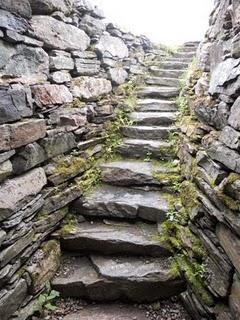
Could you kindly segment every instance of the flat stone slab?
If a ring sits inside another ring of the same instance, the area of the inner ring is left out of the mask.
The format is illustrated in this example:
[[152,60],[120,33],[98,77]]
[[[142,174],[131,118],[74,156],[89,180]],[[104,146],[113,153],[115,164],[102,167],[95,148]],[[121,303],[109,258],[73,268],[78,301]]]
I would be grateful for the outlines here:
[[114,256],[108,257],[94,255],[90,257],[77,257],[65,256],[62,262],[61,268],[52,282],[53,289],[59,291],[62,297],[74,297],[85,298],[97,301],[110,301],[125,298],[135,302],[152,301],[168,297],[181,293],[185,288],[185,283],[178,278],[172,276],[170,270],[170,259],[165,257],[161,258],[147,258]]
[[123,139],[123,143],[118,147],[118,151],[121,155],[126,156],[132,158],[140,158],[151,157],[159,159],[171,159],[172,157],[170,150],[171,150],[171,144],[167,142],[163,141],[152,140],[130,139]]
[[96,222],[86,222],[80,223],[68,234],[60,237],[61,242],[61,246],[64,250],[82,252],[99,252],[105,255],[122,253],[126,254],[158,257],[163,256],[169,256],[170,254],[167,244],[159,240],[159,234],[156,225],[143,223],[135,223],[119,222],[107,220],[108,221]]
[[155,76],[159,77],[170,78],[179,78],[183,73],[183,71],[181,70],[179,70],[165,69],[153,66],[153,67],[150,68],[151,73]]
[[180,61],[182,62],[169,61],[165,61],[161,63],[161,67],[164,69],[181,70],[185,69],[185,71],[188,67],[188,63],[184,62]]
[[133,139],[146,139],[155,140],[162,139],[166,139],[168,138],[170,133],[179,131],[178,130],[178,128],[174,126],[126,126],[122,128],[122,132],[125,137]]
[[99,187],[88,196],[83,199],[79,199],[74,203],[73,208],[75,212],[85,216],[105,217],[109,217],[125,219],[133,219],[140,218],[151,221],[164,221],[166,218],[166,214],[168,210],[168,205],[166,200],[161,192],[149,192],[127,188],[103,185]]
[[192,58],[196,55],[196,51],[193,51],[187,52],[180,51],[178,52],[173,56],[176,58]]
[[[165,167],[153,165],[151,162],[147,162],[132,160],[123,160],[104,164],[100,166],[101,171],[102,181],[103,181],[109,184],[124,186],[132,186],[136,185],[140,186],[147,185],[156,185],[161,186],[171,184],[170,179],[167,179],[167,173],[173,173],[175,169],[169,169]],[[153,177],[157,173],[166,173],[166,178],[161,181]]]
[[172,87],[166,87],[150,86],[142,89],[138,91],[138,97],[143,98],[145,97],[150,98],[173,98],[178,96],[181,89]]
[[134,123],[134,124],[146,126],[170,125],[174,123],[177,119],[176,113],[174,112],[133,112],[130,114],[130,118]]
[[172,112],[177,111],[177,109],[175,101],[168,100],[152,99],[139,99],[137,105],[137,110],[140,112]]
[[158,77],[150,77],[145,80],[146,84],[153,85],[157,85],[173,87],[178,87],[179,85],[179,80],[178,78],[174,78]]

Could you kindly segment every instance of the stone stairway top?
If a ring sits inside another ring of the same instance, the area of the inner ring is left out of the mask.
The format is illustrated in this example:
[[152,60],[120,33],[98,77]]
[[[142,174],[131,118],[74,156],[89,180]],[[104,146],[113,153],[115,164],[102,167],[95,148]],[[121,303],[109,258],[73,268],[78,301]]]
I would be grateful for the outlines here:
[[[167,174],[176,172],[176,170],[168,168],[163,166],[152,164],[152,162],[146,162],[137,160],[125,159],[127,160],[116,161],[100,165],[102,176],[102,180],[106,183],[123,186],[132,186],[136,185],[140,186],[147,185],[152,185],[163,186],[168,185],[172,182],[168,179]],[[163,173],[167,176],[160,180],[155,178],[154,175],[159,173]]]
[[167,112],[175,111],[177,110],[176,103],[177,102],[169,100],[151,99],[139,99],[137,103],[137,111],[146,112],[158,112],[162,111]]
[[135,126],[126,126],[122,128],[122,132],[125,138],[138,139],[157,140],[162,139],[164,140],[169,138],[169,134],[173,132],[177,132],[179,129],[175,126],[174,125],[170,126],[141,126],[139,125]]
[[58,290],[62,297],[68,296],[86,298],[97,301],[115,300],[123,298],[127,298],[133,301],[141,302],[142,301],[153,301],[162,298],[164,298],[178,294],[185,289],[185,283],[176,276],[172,275],[170,268],[170,259],[166,257],[158,258],[150,258],[111,256],[109,257],[97,255],[93,255],[89,257],[77,257],[65,256],[65,257],[58,275],[53,279],[52,284],[53,289]]
[[134,121],[134,125],[153,126],[165,126],[173,124],[176,121],[177,117],[175,112],[132,112],[130,115],[130,120]]
[[165,243],[159,239],[159,235],[156,224],[134,223],[121,222],[106,220],[107,221],[95,222],[86,222],[80,223],[68,234],[60,237],[61,242],[61,246],[64,250],[80,252],[98,252],[107,255],[115,254],[149,256],[157,257],[166,256],[170,256],[170,252],[166,243]]
[[85,196],[85,198],[77,200],[73,205],[73,208],[76,213],[89,217],[108,217],[122,219],[144,219],[150,221],[164,221],[166,218],[166,213],[168,209],[168,205],[163,193],[152,191],[148,192],[140,190],[106,185],[102,185],[97,188],[89,195]]
[[143,98],[145,97],[150,98],[173,98],[179,95],[180,89],[177,87],[152,86],[148,86],[143,88],[138,91],[138,97]]

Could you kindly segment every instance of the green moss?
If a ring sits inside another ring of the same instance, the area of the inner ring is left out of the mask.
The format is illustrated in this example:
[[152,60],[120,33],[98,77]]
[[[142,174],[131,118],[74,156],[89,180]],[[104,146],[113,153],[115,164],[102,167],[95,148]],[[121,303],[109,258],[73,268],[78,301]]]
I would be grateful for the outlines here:
[[69,234],[74,229],[77,224],[77,220],[76,216],[72,215],[73,214],[68,214],[66,218],[64,220],[60,228],[57,233],[62,236]]
[[229,196],[223,193],[224,192],[220,190],[216,192],[218,193],[217,194],[221,201],[229,208],[234,211],[240,211],[240,201],[236,200],[235,200]]
[[81,108],[85,106],[86,104],[86,103],[82,101],[78,98],[75,98],[72,103],[71,106],[73,108]]
[[48,242],[44,243],[44,246],[43,244],[42,249],[45,254],[49,254],[50,252],[55,251],[55,250],[58,245],[58,241],[56,240],[49,240]]
[[180,194],[181,202],[187,212],[191,212],[192,210],[193,209],[199,206],[198,196],[196,188],[193,182],[189,181],[184,181],[181,186],[181,190]]
[[68,156],[58,160],[56,163],[56,166],[54,171],[54,175],[61,174],[66,175],[70,175],[74,173],[79,171],[80,172],[85,171],[88,166],[87,160],[83,158],[79,157],[72,156]]

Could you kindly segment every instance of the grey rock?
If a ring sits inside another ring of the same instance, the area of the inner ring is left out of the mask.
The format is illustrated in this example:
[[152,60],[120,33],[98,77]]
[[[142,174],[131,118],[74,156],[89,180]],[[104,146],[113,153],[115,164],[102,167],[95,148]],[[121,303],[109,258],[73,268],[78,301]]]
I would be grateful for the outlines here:
[[47,158],[45,151],[37,142],[30,144],[21,149],[13,158],[12,161],[13,169],[15,174],[19,174],[29,170],[36,166],[37,165],[45,161]]
[[143,89],[138,91],[138,97],[143,98],[172,98],[177,97],[179,93],[179,89],[178,88],[164,87],[160,87],[148,86],[150,87],[143,88]]
[[126,126],[122,128],[122,132],[125,138],[126,137],[132,139],[144,139],[153,140],[166,139],[168,138],[170,133],[178,132],[177,131],[177,127],[171,126]]
[[90,1],[84,0],[76,0],[75,3],[75,7],[79,12],[80,13],[84,12],[84,13],[88,12],[86,13],[92,12],[94,8]]
[[215,160],[223,164],[225,167],[237,172],[238,173],[240,173],[240,157],[239,153],[236,152],[225,146],[220,142],[215,140],[207,150],[208,155],[214,160]]
[[89,37],[92,37],[101,36],[102,34],[106,29],[105,23],[98,19],[86,14],[81,20],[79,26],[82,30],[84,30]]
[[22,279],[17,282],[15,286],[9,290],[8,291],[0,300],[0,316],[2,320],[8,320],[11,315],[17,310],[25,299],[27,295],[27,284],[25,280]]
[[7,177],[11,176],[12,172],[13,174],[13,169],[11,161],[8,160],[0,164],[0,182],[4,181]]
[[92,101],[96,100],[103,95],[110,93],[112,89],[111,82],[103,78],[96,78],[84,76],[84,77],[77,78],[72,81],[72,86],[71,90],[74,97],[82,98],[86,100]]
[[117,151],[121,154],[125,156],[136,158],[141,158],[149,156],[160,159],[171,159],[172,157],[171,151],[171,147],[170,143],[164,141],[133,139],[123,139],[123,143],[117,148]]
[[110,80],[111,80],[114,85],[119,85],[125,82],[128,77],[128,73],[122,68],[111,68],[108,72],[108,76]]
[[4,89],[0,89],[0,124],[8,122],[13,122],[19,120],[23,117],[30,117],[33,113],[33,109],[31,97],[31,92],[29,87],[25,87],[20,84],[16,84],[11,86],[8,90]]
[[113,57],[121,59],[128,57],[129,53],[128,49],[124,42],[119,38],[110,36],[110,35],[106,33],[100,39],[96,46],[96,50],[104,57]]
[[80,58],[76,58],[75,61],[75,66],[74,75],[79,76],[91,76],[99,74],[101,68],[100,65],[100,61],[96,59]]
[[36,85],[32,87],[32,92],[35,102],[40,108],[43,107],[48,107],[52,105],[58,105],[70,103],[74,100],[73,99],[72,95],[69,90],[65,85],[44,84],[40,85]]
[[0,40],[1,55],[0,64],[0,83],[3,82],[5,83],[12,80],[12,78],[16,78],[23,83],[35,84],[36,83],[47,80],[49,69],[49,59],[47,53],[41,48],[34,48],[21,44],[14,46],[4,41]]
[[[142,185],[157,185],[161,186],[170,184],[170,180],[168,178],[168,173],[174,173],[174,171],[166,168],[162,166],[155,166],[151,164],[153,163],[148,162],[129,160],[124,160],[120,161],[116,161],[100,165],[102,181],[109,184],[117,185],[121,186]],[[161,179],[157,179],[153,175],[162,174],[166,177]]]
[[2,163],[6,161],[10,158],[15,154],[15,150],[10,150],[12,151],[8,151],[6,152],[0,153],[0,163]]
[[153,85],[160,85],[164,86],[175,87],[179,86],[179,79],[177,78],[171,78],[155,77],[150,77],[145,80],[146,84]]
[[89,37],[85,33],[85,32],[73,26],[57,20],[51,17],[47,16],[34,16],[31,20],[31,26],[33,30],[33,35],[38,39],[44,42],[44,47],[51,49],[63,50],[67,51],[76,50],[82,50],[82,51],[86,50],[90,43]]
[[72,59],[70,54],[63,51],[58,50],[54,50],[51,54],[49,60],[50,65],[50,69],[51,71],[64,70],[73,70],[74,68],[74,64],[73,59]]
[[62,133],[55,135],[54,136],[45,138],[40,141],[41,146],[45,151],[47,158],[52,158],[56,156],[64,153],[76,147],[76,143],[74,134],[70,132],[71,133]]
[[56,84],[61,84],[69,82],[72,80],[71,76],[68,71],[58,71],[51,73],[50,76],[51,81]]
[[28,23],[27,22],[24,18],[18,17],[11,13],[5,10],[0,9],[0,27],[5,29],[12,30],[17,32],[22,33],[26,32],[29,27]]
[[176,120],[177,118],[176,113],[170,112],[132,112],[130,115],[130,119],[135,125],[150,126],[165,126],[173,124]]
[[176,103],[173,101],[166,100],[152,99],[139,99],[137,105],[137,111],[142,112],[172,112],[177,111]]
[[32,13],[30,5],[28,0],[1,0],[0,3],[0,8],[9,11],[14,14],[19,15],[25,18],[31,18]]
[[236,319],[240,317],[240,304],[239,300],[240,288],[240,282],[238,274],[235,274],[234,279],[233,285],[231,291],[230,298],[229,296],[229,301],[231,313],[233,317],[233,319]]
[[75,202],[73,206],[75,211],[80,214],[86,216],[98,216],[130,219],[134,219],[138,217],[144,219],[151,221],[162,221],[166,219],[166,213],[168,208],[167,201],[157,192],[148,192],[123,188],[103,185],[105,186],[97,188],[93,193],[86,197]]
[[73,4],[73,0],[29,0],[29,2],[30,2],[33,14],[37,15],[41,14],[45,15],[49,15],[53,13],[55,11],[61,11],[65,14],[67,15],[67,14],[71,13],[72,8]]
[[70,233],[60,237],[61,245],[64,250],[73,251],[81,251],[90,252],[95,251],[103,253],[105,255],[120,253],[124,252],[126,254],[136,255],[153,256],[157,257],[160,256],[168,256],[170,253],[166,243],[158,240],[157,241],[158,233],[157,227],[149,224],[141,223],[132,224],[124,222],[106,221],[106,223],[102,222],[96,222],[92,223],[86,222],[80,223],[72,229]]
[[219,140],[225,144],[228,147],[232,149],[240,150],[240,132],[239,132],[235,130],[231,127],[230,126],[226,126],[221,132],[220,137],[219,135]]
[[240,101],[240,97],[236,99],[236,100],[231,108],[230,114],[228,122],[231,126],[237,130],[240,130]]
[[179,70],[185,70],[187,69],[189,64],[185,62],[168,61],[164,61],[161,63],[161,67],[162,69]]
[[24,200],[31,195],[35,195],[40,192],[43,187],[47,181],[43,168],[38,168],[28,172],[24,175],[11,179],[5,182],[1,185],[0,196],[0,222],[7,218],[11,216],[15,212],[16,212],[19,207]]
[[174,78],[175,79],[180,77],[183,73],[183,71],[181,70],[173,70],[161,69],[158,67],[153,66],[153,67],[150,68],[151,73],[155,76],[158,77],[170,78]]
[[39,216],[37,216],[33,223],[34,230],[39,234],[45,234],[50,235],[59,225],[61,221],[65,218],[66,218],[67,213],[68,213],[66,209],[62,208],[61,209],[53,212],[50,213],[52,214],[46,214],[41,216],[42,212],[41,210]]
[[6,233],[4,230],[0,230],[0,248],[2,244],[5,239],[7,234]]
[[6,30],[5,37],[6,40],[11,43],[23,43],[30,46],[37,47],[41,47],[43,46],[43,42],[37,40],[27,36],[23,35],[20,34],[14,31],[10,30]]
[[240,39],[238,34],[234,36],[232,40],[232,56],[235,58],[240,58]]

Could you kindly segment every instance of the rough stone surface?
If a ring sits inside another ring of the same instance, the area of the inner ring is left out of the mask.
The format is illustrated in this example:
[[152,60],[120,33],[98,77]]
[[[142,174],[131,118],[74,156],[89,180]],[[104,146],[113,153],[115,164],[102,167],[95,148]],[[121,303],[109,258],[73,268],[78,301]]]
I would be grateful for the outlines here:
[[35,101],[38,105],[39,106],[50,106],[56,104],[72,103],[73,99],[72,95],[69,90],[66,86],[62,85],[44,84],[46,85],[38,85],[33,87],[32,90],[33,96]]
[[79,27],[86,32],[88,36],[92,37],[101,36],[103,32],[104,32],[106,28],[105,23],[100,20],[95,18],[87,14],[81,19]]
[[240,98],[237,98],[231,109],[229,120],[230,121],[228,121],[231,126],[237,130],[240,130],[240,102]]
[[0,3],[0,8],[11,12],[14,14],[16,14],[26,18],[31,18],[31,15],[32,13],[30,4],[28,0],[1,0]]
[[73,0],[29,0],[33,13],[39,15],[39,14],[46,15],[51,14],[55,11],[61,11],[66,14],[70,13],[73,4]]
[[113,84],[118,85],[119,85],[125,82],[128,77],[128,73],[122,68],[111,68],[108,73],[109,77]]
[[82,50],[82,51],[86,50],[90,43],[90,39],[85,33],[85,32],[73,26],[57,20],[51,17],[47,16],[34,16],[31,20],[31,26],[33,29],[34,35],[40,40],[44,42],[44,47],[51,49],[64,50],[68,51],[75,50]]
[[26,20],[20,17],[18,17],[11,13],[5,10],[0,9],[0,27],[6,29],[12,30],[17,32],[22,33],[26,32],[28,28],[28,24]]
[[122,40],[116,37],[113,37],[108,34],[104,34],[100,39],[97,45],[96,46],[97,51],[104,57],[109,57],[118,58],[120,59],[127,58],[129,54],[128,48],[127,47]]
[[230,305],[231,313],[236,320],[240,315],[240,304],[239,300],[240,290],[240,281],[238,275],[236,274],[234,278],[234,280],[230,297]]

